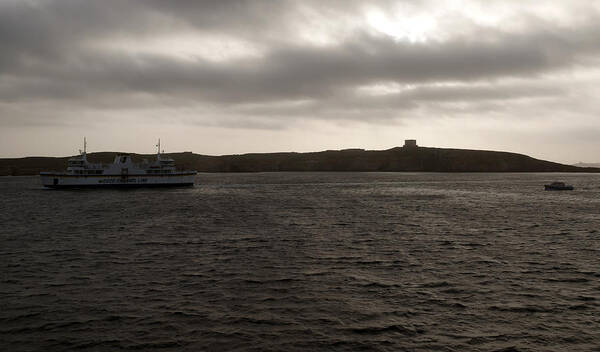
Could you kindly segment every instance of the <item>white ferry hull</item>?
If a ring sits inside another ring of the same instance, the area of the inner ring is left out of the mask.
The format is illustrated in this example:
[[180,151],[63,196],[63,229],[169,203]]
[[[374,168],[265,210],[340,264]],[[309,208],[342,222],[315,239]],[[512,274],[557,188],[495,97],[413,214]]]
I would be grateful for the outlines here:
[[41,173],[40,175],[43,186],[51,188],[65,188],[70,187],[74,188],[83,187],[147,187],[160,186],[164,187],[169,186],[193,186],[196,173],[186,173],[166,175],[106,175],[74,175],[59,173]]

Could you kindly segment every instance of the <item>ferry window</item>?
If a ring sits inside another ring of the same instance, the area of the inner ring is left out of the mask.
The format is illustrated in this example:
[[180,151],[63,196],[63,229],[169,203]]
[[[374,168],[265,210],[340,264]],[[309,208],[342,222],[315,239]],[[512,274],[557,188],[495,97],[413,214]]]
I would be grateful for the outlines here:
[[125,163],[126,159],[126,157],[122,157],[121,159],[121,163]]

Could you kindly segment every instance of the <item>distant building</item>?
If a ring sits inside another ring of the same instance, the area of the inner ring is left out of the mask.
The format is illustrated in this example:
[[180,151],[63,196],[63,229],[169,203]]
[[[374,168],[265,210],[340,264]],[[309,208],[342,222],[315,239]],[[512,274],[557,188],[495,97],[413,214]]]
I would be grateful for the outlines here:
[[416,140],[412,139],[407,139],[406,141],[405,139],[404,147],[407,148],[415,148],[417,147],[417,143]]

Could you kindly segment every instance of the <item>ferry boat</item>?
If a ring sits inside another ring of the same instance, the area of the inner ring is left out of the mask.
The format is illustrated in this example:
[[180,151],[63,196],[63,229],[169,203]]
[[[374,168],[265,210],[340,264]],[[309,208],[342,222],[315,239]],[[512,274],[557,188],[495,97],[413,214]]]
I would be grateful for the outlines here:
[[141,163],[134,163],[130,154],[122,153],[116,155],[112,164],[88,163],[86,150],[87,144],[84,137],[84,148],[79,155],[69,159],[67,170],[63,172],[40,172],[42,185],[51,188],[82,187],[123,187],[176,186],[192,186],[197,172],[192,170],[180,171],[176,169],[174,159],[161,156],[160,139],[158,142],[156,160],[150,162],[145,160]]

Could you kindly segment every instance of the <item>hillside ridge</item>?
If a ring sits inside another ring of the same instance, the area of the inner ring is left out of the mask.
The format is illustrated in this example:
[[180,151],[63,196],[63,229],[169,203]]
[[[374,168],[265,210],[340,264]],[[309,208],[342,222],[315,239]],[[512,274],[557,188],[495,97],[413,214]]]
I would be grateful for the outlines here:
[[[533,158],[522,154],[499,151],[422,147],[396,147],[386,150],[370,150],[358,149],[330,150],[315,152],[287,152],[239,154],[216,156],[197,154],[190,152],[169,153],[163,154],[174,159],[180,169],[192,169],[202,172],[267,172],[290,171],[359,171],[422,172],[600,172],[600,168],[567,165]],[[22,158],[0,158],[0,175],[34,175],[42,171],[60,171],[65,169],[69,157],[26,157]],[[117,152],[98,152],[86,154],[91,162],[111,163]],[[153,159],[155,154],[131,154],[134,160]]]

